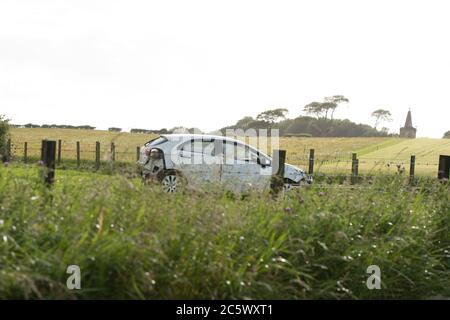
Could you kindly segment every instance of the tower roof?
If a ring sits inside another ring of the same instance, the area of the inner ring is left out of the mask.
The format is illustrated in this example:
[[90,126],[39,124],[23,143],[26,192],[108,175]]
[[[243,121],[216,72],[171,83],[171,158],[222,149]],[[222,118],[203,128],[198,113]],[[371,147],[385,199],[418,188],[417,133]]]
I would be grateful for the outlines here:
[[405,128],[411,128],[413,127],[412,123],[412,119],[411,110],[409,110],[407,116],[405,123]]

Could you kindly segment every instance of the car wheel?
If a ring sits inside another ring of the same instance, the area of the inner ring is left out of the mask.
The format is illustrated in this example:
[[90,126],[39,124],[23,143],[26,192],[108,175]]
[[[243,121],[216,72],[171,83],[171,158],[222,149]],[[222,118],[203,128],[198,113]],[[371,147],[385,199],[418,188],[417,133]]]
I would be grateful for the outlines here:
[[174,171],[166,171],[162,176],[160,180],[161,182],[161,186],[163,191],[167,193],[175,193],[181,189],[184,185],[184,180],[181,175]]

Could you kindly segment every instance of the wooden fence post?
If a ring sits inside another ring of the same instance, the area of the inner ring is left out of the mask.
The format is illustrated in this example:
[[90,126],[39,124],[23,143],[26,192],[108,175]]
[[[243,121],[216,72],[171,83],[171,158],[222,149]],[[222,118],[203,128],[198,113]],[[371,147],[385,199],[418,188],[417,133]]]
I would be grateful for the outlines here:
[[438,178],[440,180],[445,180],[445,179],[449,180],[450,178],[450,156],[442,155],[440,155],[439,163]]
[[136,150],[136,161],[139,161],[140,157],[140,147],[138,146]]
[[41,158],[40,156],[41,161],[43,161],[44,155],[44,142],[47,140],[42,140],[41,149]]
[[113,141],[111,144],[111,168],[114,169],[115,161],[116,158],[115,145]]
[[77,165],[78,170],[80,167],[80,143],[78,140],[76,143],[76,151]]
[[114,162],[116,158],[115,145],[113,141],[111,144],[111,158],[112,162]]
[[271,194],[274,196],[280,193],[284,186],[284,178],[285,166],[286,154],[286,150],[273,150],[272,165],[272,175],[270,187],[271,187]]
[[56,154],[56,141],[42,140],[42,157],[41,159],[43,163],[44,169],[44,182],[49,186],[54,184],[55,173],[56,161],[55,162]]
[[414,182],[415,170],[416,156],[414,155],[411,156],[410,164],[410,168],[409,183],[412,184]]
[[315,149],[310,149],[309,164],[309,168],[308,172],[311,176],[314,172],[314,168],[315,154]]
[[24,142],[24,163],[27,163],[28,161],[28,143],[26,142]]
[[100,166],[100,143],[98,140],[96,143],[95,160],[95,166],[96,170],[99,170]]
[[359,170],[359,160],[357,157],[357,153],[353,153],[352,156],[352,170],[351,183],[352,185],[356,184],[358,180]]
[[62,144],[62,140],[60,139],[59,138],[58,143],[57,164],[60,165],[61,163],[61,158]]

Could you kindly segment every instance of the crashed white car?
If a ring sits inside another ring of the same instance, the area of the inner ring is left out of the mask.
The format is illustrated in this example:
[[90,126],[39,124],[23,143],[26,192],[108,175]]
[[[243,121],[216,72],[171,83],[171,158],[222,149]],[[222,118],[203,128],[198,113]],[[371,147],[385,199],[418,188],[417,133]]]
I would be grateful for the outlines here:
[[[221,136],[186,134],[169,134],[160,136],[146,143],[141,149],[138,164],[141,169],[142,175],[145,180],[152,180],[161,184],[164,191],[172,193],[185,186],[199,187],[220,185],[230,190],[239,192],[253,190],[263,190],[269,187],[272,174],[272,158],[249,145],[237,140]],[[311,183],[312,181],[303,170],[285,163],[284,178],[285,188],[289,189],[294,186],[298,186],[303,182]]]

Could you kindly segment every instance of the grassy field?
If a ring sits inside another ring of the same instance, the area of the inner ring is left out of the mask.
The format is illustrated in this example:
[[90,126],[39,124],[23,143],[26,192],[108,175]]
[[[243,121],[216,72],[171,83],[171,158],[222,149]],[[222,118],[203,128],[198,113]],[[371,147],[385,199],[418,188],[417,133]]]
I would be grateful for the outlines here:
[[[437,172],[439,154],[450,154],[450,140],[440,139],[420,139],[410,140],[395,138],[280,138],[280,148],[288,150],[287,161],[306,169],[308,165],[309,149],[314,148],[316,153],[316,172],[322,172],[328,174],[335,174],[350,173],[351,167],[351,154],[356,151],[360,159],[360,173],[365,174],[389,173],[394,174],[398,171],[397,164],[409,171],[409,158],[413,154],[417,156],[416,173],[420,175],[436,176]],[[113,133],[105,131],[73,130],[65,129],[12,129],[12,138],[15,154],[19,160],[23,154],[23,142],[28,142],[29,156],[37,158],[40,153],[40,143],[42,139],[61,139],[63,144],[62,157],[66,160],[74,160],[76,156],[76,140],[81,142],[81,156],[84,160],[93,161],[95,157],[95,142],[100,141],[102,145],[102,157],[105,162],[109,159],[110,143],[114,142],[116,146],[116,160],[133,164],[136,158],[136,148],[154,137],[153,135],[122,133]]]
[[400,164],[406,167],[407,171],[409,169],[410,157],[415,154],[416,158],[416,170],[419,174],[436,176],[439,160],[439,155],[450,155],[450,139],[433,139],[419,138],[421,139],[410,140],[406,140],[399,143],[375,150],[361,156],[361,161],[368,163],[370,167],[373,164],[378,164],[374,169],[374,171],[380,170],[396,172],[395,164]]
[[62,139],[62,159],[76,159],[76,142],[80,140],[81,154],[81,159],[88,160],[94,161],[95,157],[95,145],[96,141],[100,142],[102,147],[101,152],[104,160],[109,158],[110,146],[113,141],[116,145],[117,161],[131,162],[136,160],[136,147],[141,146],[148,141],[155,137],[151,135],[124,133],[115,133],[106,131],[94,130],[55,129],[36,128],[27,129],[20,128],[11,130],[11,137],[14,147],[15,154],[19,156],[23,155],[23,143],[28,141],[29,156],[36,157],[40,154],[40,144],[43,139],[56,140]]
[[[117,175],[107,175],[67,170],[58,171],[56,184],[51,191],[43,186],[36,166],[13,165],[0,168],[0,299],[22,298],[77,299],[95,298],[132,299],[355,299],[403,298],[424,299],[450,297],[450,194],[448,186],[431,179],[418,181],[416,187],[407,187],[403,178],[398,176],[380,177],[371,183],[354,188],[343,186],[314,186],[292,192],[278,199],[272,199],[266,194],[252,194],[242,198],[219,190],[171,195],[161,193],[158,188],[143,185],[136,180]],[[70,291],[66,287],[68,265],[80,265],[82,290]],[[376,264],[381,268],[382,290],[368,290],[366,268]]]

